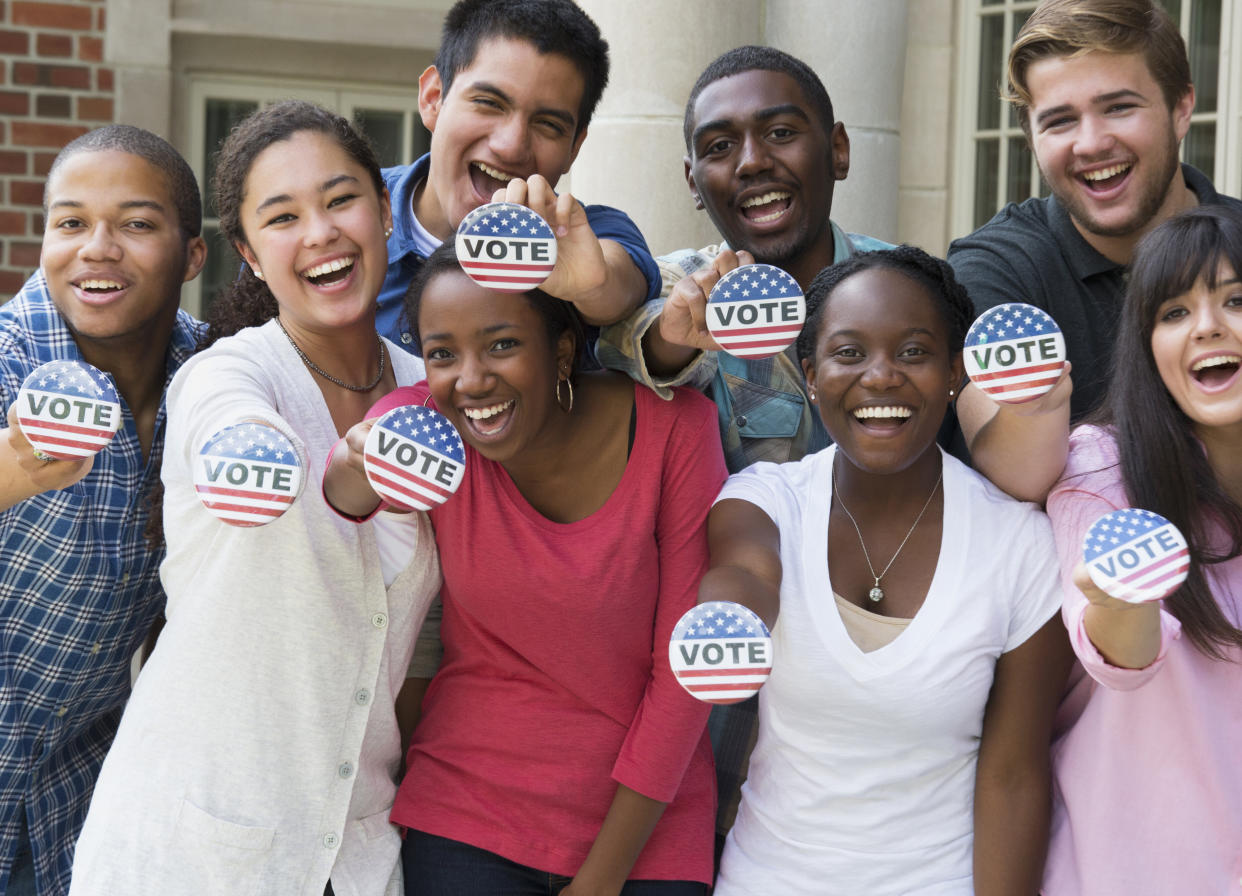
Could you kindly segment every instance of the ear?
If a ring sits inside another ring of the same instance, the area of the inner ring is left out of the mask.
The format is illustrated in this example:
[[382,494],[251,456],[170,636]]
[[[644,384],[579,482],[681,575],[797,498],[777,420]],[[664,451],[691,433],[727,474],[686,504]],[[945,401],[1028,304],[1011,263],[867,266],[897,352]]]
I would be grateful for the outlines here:
[[443,86],[438,69],[433,65],[426,68],[419,77],[418,106],[421,119],[428,131],[433,132],[444,97],[443,92]]
[[809,399],[812,404],[817,404],[818,400],[815,388],[815,369],[811,359],[805,359],[800,362],[806,383]]
[[683,160],[685,168],[685,176],[689,189],[694,201],[696,210],[703,210],[704,206],[699,192],[693,176],[691,158],[687,155]]
[[573,373],[576,351],[576,341],[572,331],[567,329],[558,336],[556,347],[556,365],[558,380],[562,370],[568,370],[571,377]]
[[951,362],[950,369],[950,380],[947,387],[948,390],[952,390],[959,395],[965,379],[965,372],[962,352],[958,352],[954,356]]
[[387,232],[393,228],[393,218],[391,208],[391,198],[386,185],[382,190],[380,198],[380,207],[383,230]]
[[1192,84],[1184,95],[1175,103],[1171,111],[1171,115],[1179,145],[1189,131],[1195,100],[1195,91]]
[[198,276],[206,260],[207,248],[205,241],[201,236],[196,236],[188,240],[186,246],[186,262],[183,277],[183,282],[189,282]]
[[839,181],[847,178],[850,165],[850,142],[844,124],[838,121],[833,126],[831,137],[831,167],[834,179]]
[[244,261],[253,271],[260,268],[256,256],[247,244],[243,242],[234,243],[234,248]]

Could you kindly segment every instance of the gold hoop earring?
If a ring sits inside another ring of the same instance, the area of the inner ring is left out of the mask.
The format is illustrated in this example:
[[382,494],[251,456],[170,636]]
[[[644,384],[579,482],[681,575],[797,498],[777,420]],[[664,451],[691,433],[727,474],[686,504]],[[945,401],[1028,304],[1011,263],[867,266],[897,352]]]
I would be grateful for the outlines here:
[[[559,407],[567,414],[572,412],[574,401],[573,387],[570,379],[567,377],[563,379],[558,378],[556,385],[556,400]],[[568,405],[566,408],[563,398],[561,388],[562,382],[568,386]]]

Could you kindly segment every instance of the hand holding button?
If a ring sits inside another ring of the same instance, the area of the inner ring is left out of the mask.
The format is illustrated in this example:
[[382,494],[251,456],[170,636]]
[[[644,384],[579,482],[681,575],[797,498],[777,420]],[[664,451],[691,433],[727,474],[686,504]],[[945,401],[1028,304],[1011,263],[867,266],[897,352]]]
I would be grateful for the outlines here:
[[713,601],[698,605],[685,613],[674,628],[669,647],[670,666],[679,683],[695,698],[705,702],[727,704],[739,702],[755,694],[770,676],[773,656],[771,634],[760,617],[748,608],[729,601]]
[[247,422],[221,429],[203,445],[195,459],[194,482],[200,499],[208,511],[226,523],[241,527],[253,527],[271,523],[286,512],[300,493],[304,480],[302,462],[293,443],[280,431],[263,423]]

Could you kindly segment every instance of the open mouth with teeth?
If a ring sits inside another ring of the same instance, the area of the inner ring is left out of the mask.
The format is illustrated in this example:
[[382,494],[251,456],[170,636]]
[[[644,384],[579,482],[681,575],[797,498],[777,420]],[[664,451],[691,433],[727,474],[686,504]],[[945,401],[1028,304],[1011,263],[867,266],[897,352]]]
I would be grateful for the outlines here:
[[1196,381],[1209,388],[1217,388],[1227,385],[1236,375],[1242,362],[1242,357],[1235,355],[1220,355],[1200,360],[1192,365],[1191,374]]
[[472,184],[478,194],[486,197],[489,202],[496,191],[505,188],[508,182],[514,179],[514,175],[481,162],[470,162],[469,169]]
[[1124,181],[1132,167],[1131,163],[1119,163],[1100,169],[1082,173],[1079,178],[1091,192],[1104,192],[1115,187]]
[[93,294],[100,295],[115,292],[125,288],[124,284],[118,281],[109,279],[85,279],[76,282],[75,285],[81,290],[89,294]]
[[472,434],[479,438],[486,439],[496,436],[506,428],[512,417],[512,411],[515,405],[515,400],[511,400],[482,407],[465,407],[460,410],[465,419],[467,432]]
[[913,412],[909,407],[901,406],[867,406],[855,408],[852,413],[856,420],[866,428],[874,430],[894,430],[901,427],[911,417]]
[[353,270],[357,260],[356,255],[332,260],[309,268],[302,272],[301,276],[316,286],[325,286],[340,282],[349,277]]
[[793,194],[783,191],[770,191],[759,196],[754,196],[742,201],[740,205],[743,216],[753,223],[765,224],[778,220],[790,207]]

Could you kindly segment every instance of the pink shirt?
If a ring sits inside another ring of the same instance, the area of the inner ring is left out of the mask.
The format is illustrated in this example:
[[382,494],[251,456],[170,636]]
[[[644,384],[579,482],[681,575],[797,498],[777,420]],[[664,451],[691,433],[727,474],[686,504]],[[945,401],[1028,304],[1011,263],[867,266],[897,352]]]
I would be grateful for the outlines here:
[[[392,817],[401,825],[482,847],[526,866],[573,876],[585,858],[620,783],[646,796],[669,804],[631,873],[631,878],[711,881],[715,792],[712,758],[705,728],[708,707],[685,694],[668,667],[668,645],[675,622],[696,602],[698,581],[707,568],[706,515],[726,476],[714,405],[701,395],[681,389],[667,403],[644,387],[635,387],[636,435],[623,478],[602,508],[585,519],[567,525],[549,521],[527,503],[503,468],[467,446],[465,479],[453,499],[431,512],[444,574],[443,665],[428,690]],[[380,404],[421,403],[427,392],[419,388],[397,390]]]
[[[1080,558],[1085,531],[1101,514],[1131,505],[1124,494],[1112,434],[1095,427],[1080,427],[1072,434],[1068,467],[1048,500],[1047,511],[1053,523],[1062,569],[1064,592],[1063,617],[1079,660],[1059,720],[1065,730],[1054,745],[1054,817],[1042,892],[1049,896],[1149,896],[1242,894],[1242,651],[1231,649],[1225,662],[1209,660],[1182,637],[1179,622],[1162,611],[1162,643],[1158,659],[1140,671],[1109,666],[1090,642],[1084,628],[1085,598],[1069,579]],[[1242,557],[1207,569],[1214,594],[1226,617],[1237,627],[1242,619]]]

